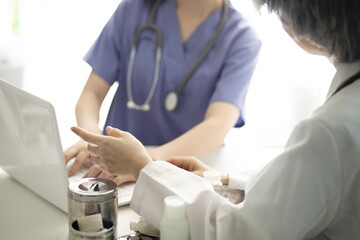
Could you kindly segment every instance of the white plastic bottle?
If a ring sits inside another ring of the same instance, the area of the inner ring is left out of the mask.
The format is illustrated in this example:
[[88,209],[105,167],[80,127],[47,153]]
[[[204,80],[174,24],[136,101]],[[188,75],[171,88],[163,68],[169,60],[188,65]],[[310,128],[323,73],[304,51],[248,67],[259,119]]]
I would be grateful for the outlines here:
[[204,179],[208,181],[213,187],[216,192],[223,196],[223,185],[221,181],[221,173],[217,171],[211,170],[207,171],[206,170],[203,174]]
[[164,214],[160,224],[160,240],[189,240],[190,238],[188,220],[187,222],[185,211],[185,202],[180,197],[176,196],[169,196],[164,199],[165,206],[164,210]]

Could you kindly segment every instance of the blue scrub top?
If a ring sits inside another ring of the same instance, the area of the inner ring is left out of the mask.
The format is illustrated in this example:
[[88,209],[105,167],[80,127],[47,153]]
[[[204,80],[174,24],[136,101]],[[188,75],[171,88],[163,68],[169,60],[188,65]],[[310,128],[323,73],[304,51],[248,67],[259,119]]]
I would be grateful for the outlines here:
[[[147,112],[139,110],[129,109],[125,106],[128,100],[126,88],[126,78],[130,52],[135,30],[146,23],[149,10],[149,6],[145,0],[122,0],[118,7],[85,57],[85,59],[92,69],[111,86],[115,81],[119,83],[106,120],[105,126],[109,125],[131,133],[146,145],[160,145],[172,140],[184,133],[202,121],[209,105],[214,102],[226,102],[234,105],[241,110],[241,116],[236,126],[239,127],[243,125],[244,102],[248,88],[257,60],[261,45],[261,42],[257,34],[244,17],[230,5],[229,14],[225,26],[215,44],[204,61],[191,78],[179,100],[177,108],[172,112],[168,112],[164,106],[165,97],[168,92],[176,89],[199,56],[204,47],[213,34],[220,20],[222,9],[220,8],[212,13],[196,30],[185,43],[182,43],[176,9],[176,0],[164,0],[155,16],[155,23],[162,32],[163,40],[163,55],[161,63],[159,81],[153,98],[150,103],[151,110]],[[132,90],[134,101],[138,104],[143,104],[152,84],[155,62],[155,36],[153,32],[145,32],[139,44],[134,66],[132,82]]]

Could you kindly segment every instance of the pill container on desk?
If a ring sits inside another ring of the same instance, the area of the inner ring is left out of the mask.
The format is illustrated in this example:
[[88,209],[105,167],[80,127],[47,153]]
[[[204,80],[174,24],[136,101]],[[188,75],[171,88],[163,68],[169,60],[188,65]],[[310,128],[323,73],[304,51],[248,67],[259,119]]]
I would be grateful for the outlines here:
[[70,183],[68,190],[68,202],[69,236],[69,240],[112,240],[117,239],[117,233],[116,229],[117,221],[117,190],[117,186],[112,180],[97,178],[84,178]]

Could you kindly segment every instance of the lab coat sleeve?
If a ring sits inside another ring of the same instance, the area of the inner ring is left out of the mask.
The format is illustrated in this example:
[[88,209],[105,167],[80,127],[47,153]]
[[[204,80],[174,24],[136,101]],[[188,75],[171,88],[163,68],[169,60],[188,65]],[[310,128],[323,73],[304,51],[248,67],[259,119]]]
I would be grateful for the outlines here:
[[247,239],[255,240],[270,239],[277,240],[306,239],[313,238],[321,232],[331,221],[335,215],[339,206],[341,187],[341,177],[337,147],[331,134],[321,123],[312,121],[305,121],[298,126],[293,133],[286,150],[261,171],[249,184],[246,188],[246,197],[244,202],[236,205],[217,195],[205,181],[198,177],[165,162],[158,161],[150,164],[143,169],[137,184],[131,204],[131,208],[158,228],[163,212],[163,198],[169,195],[179,195],[187,202],[187,215],[190,227],[191,239],[201,240],[222,239]]

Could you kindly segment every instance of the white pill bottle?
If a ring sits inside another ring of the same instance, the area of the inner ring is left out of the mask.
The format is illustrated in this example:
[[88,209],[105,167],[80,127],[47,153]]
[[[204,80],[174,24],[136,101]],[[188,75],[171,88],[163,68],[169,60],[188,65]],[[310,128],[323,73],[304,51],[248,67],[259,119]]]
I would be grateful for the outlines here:
[[189,225],[186,217],[185,208],[185,203],[183,199],[177,196],[169,196],[164,199],[165,206],[164,209],[164,214],[162,219],[160,223],[160,240],[190,240]]

